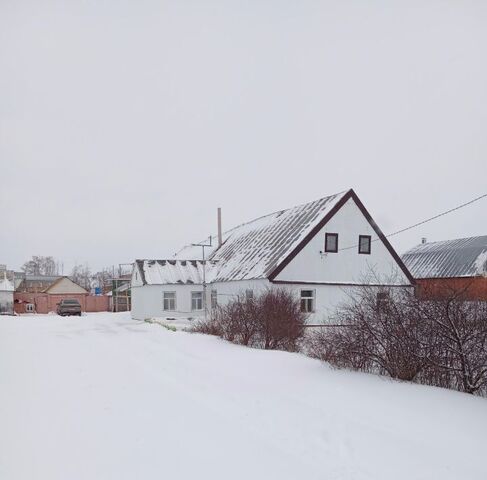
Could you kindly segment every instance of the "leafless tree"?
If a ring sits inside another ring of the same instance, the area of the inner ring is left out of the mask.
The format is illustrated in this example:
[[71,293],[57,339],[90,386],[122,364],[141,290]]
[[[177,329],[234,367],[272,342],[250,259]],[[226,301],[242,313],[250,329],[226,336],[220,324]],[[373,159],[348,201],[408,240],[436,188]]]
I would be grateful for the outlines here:
[[70,278],[71,280],[87,290],[90,291],[91,287],[92,279],[91,271],[87,263],[84,265],[75,265],[71,272]]
[[33,256],[29,261],[25,262],[21,268],[27,275],[48,275],[52,276],[57,274],[57,267],[56,262],[52,256]]

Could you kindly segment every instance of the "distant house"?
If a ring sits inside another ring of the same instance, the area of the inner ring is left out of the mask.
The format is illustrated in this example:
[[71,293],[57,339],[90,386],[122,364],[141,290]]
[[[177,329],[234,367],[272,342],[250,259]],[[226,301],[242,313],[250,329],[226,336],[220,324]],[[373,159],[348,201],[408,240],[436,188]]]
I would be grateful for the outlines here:
[[351,287],[363,285],[373,285],[379,288],[387,283],[394,287],[411,287],[414,279],[353,190],[349,190],[319,200],[261,217],[220,234],[212,239],[212,247],[206,249],[207,260],[202,260],[202,247],[184,247],[173,259],[153,260],[136,260],[132,276],[132,315],[136,320],[151,317],[188,317],[201,316],[205,310],[233,299],[240,295],[251,296],[273,286],[289,289],[300,300],[302,310],[309,313],[311,322],[324,320],[346,296]]
[[14,285],[7,277],[5,273],[4,274],[3,279],[0,280],[0,314],[13,314],[14,296]]
[[472,300],[487,300],[487,236],[478,236],[437,242],[423,243],[411,249],[402,256],[404,262],[416,280],[418,295],[423,298],[439,298],[449,294],[453,291],[460,292],[464,298]]
[[108,298],[103,296],[95,296],[89,295],[89,292],[65,276],[42,276],[26,275],[15,291],[14,296],[14,302],[15,312],[20,313],[48,313],[56,310],[57,305],[61,300],[69,298],[79,300],[83,311],[104,311],[108,310]]

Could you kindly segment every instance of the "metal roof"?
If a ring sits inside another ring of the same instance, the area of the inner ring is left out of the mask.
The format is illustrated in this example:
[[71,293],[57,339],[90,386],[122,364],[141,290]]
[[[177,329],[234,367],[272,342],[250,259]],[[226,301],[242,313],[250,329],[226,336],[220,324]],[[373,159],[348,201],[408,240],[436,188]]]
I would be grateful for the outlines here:
[[421,244],[406,252],[402,257],[402,259],[415,278],[440,278],[463,277],[472,277],[482,275],[487,275],[487,236],[480,236],[466,238]]
[[38,293],[46,291],[46,290],[62,277],[60,276],[29,275],[25,275],[24,279],[22,281],[17,288],[17,291],[21,292]]
[[[203,284],[203,274],[204,262],[197,260],[136,260],[136,264],[140,273],[143,284]],[[212,267],[211,262],[208,262],[207,271]]]
[[[294,249],[349,191],[345,191],[285,210],[281,210],[240,225],[223,233],[223,245],[218,249],[216,238],[212,237],[213,247],[205,250],[210,260],[214,262],[214,267],[207,271],[207,281],[213,282],[267,278],[282,261],[287,258]],[[177,254],[175,258],[201,258],[201,247],[190,246],[184,248]]]

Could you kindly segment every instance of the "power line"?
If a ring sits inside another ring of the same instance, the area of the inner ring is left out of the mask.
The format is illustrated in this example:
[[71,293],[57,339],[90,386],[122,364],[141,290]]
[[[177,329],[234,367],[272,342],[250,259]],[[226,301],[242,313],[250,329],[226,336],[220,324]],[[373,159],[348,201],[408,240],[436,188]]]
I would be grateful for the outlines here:
[[[487,197],[487,192],[465,203],[424,220],[386,235],[384,236],[387,238],[391,237],[412,229],[436,219],[458,210],[474,203],[486,197]],[[360,245],[357,244],[352,246],[339,249],[339,251],[346,250],[358,247]],[[376,238],[370,241],[375,242],[381,239],[380,238]]]

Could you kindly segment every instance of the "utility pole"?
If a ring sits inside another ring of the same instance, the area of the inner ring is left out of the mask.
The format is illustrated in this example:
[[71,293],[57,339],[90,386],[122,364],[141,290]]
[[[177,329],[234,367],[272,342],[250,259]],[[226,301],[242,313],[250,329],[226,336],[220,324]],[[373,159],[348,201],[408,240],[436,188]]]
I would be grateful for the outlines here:
[[203,277],[203,302],[204,312],[205,322],[207,319],[208,314],[207,303],[207,296],[206,273],[206,268],[205,251],[205,247],[211,247],[212,245],[212,239],[211,234],[209,238],[209,243],[202,243],[192,244],[192,246],[201,246],[202,248],[202,255]]

